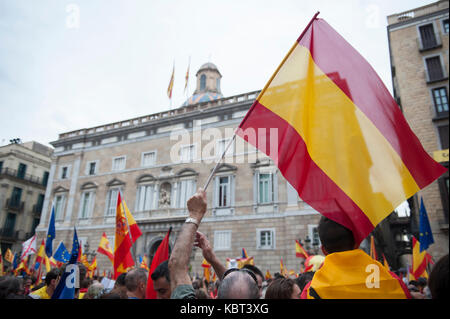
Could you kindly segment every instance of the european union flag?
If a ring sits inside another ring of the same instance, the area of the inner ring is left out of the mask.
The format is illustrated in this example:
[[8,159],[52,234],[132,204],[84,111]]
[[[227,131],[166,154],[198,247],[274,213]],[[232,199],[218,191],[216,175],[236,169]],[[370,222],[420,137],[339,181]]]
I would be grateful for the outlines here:
[[61,241],[56,250],[53,256],[53,258],[57,261],[64,263],[68,263],[70,259],[70,254],[66,248],[62,241]]
[[423,202],[423,198],[421,198],[421,202],[419,216],[419,234],[420,252],[424,251],[424,250],[428,249],[429,246],[434,243],[434,239],[432,233],[429,221],[425,207]]
[[52,207],[52,211],[49,226],[48,228],[46,241],[45,246],[45,251],[48,257],[50,257],[52,256],[53,248],[52,250],[53,244],[53,240],[55,237],[55,219],[54,214],[55,216],[54,207],[53,205]]
[[79,248],[79,243],[75,227],[74,229],[74,233],[72,249],[70,259],[68,264],[66,265],[65,270],[61,277],[60,281],[53,294],[51,299],[74,299],[75,295],[75,288],[79,288],[79,269],[77,263]]

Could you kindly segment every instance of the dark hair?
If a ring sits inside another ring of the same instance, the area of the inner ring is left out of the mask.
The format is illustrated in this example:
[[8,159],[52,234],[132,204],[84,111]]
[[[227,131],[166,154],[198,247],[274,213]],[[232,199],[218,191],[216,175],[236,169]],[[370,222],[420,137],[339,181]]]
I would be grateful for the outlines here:
[[138,287],[139,283],[143,282],[143,283],[147,284],[147,271],[143,268],[137,268],[130,270],[127,274],[125,278],[125,285],[128,291],[135,291]]
[[168,260],[167,260],[158,265],[158,266],[153,272],[151,275],[152,280],[155,281],[160,278],[163,277],[165,277],[168,283],[169,282],[170,284],[170,274],[168,264]]
[[124,299],[118,292],[112,291],[111,292],[100,295],[99,299]]
[[21,280],[13,276],[5,276],[5,278],[1,281],[0,282],[0,299],[10,299],[15,296],[12,295],[19,295],[21,292]]
[[60,270],[57,268],[53,268],[46,274],[45,279],[45,283],[48,287],[51,283],[51,280],[56,279],[60,276]]
[[200,289],[195,289],[195,299],[210,299],[207,294],[206,294],[204,290]]
[[265,299],[291,299],[292,294],[294,285],[296,285],[296,282],[292,279],[282,277],[284,278],[278,278],[272,281],[270,285],[268,287],[265,294]]
[[253,265],[247,264],[242,267],[242,268],[251,270],[252,272],[261,277],[264,282],[264,275],[259,268]]
[[127,274],[128,273],[121,273],[117,278],[115,282],[115,285],[118,286],[125,286],[125,278]]
[[355,242],[352,231],[347,228],[324,216],[322,216],[319,222],[318,229],[319,237],[321,242],[327,253],[330,253],[352,250],[354,249]]
[[449,295],[449,253],[440,259],[434,266],[430,274],[428,281],[428,285],[433,299],[448,299]]
[[304,287],[312,280],[315,272],[307,272],[299,275],[295,280],[301,291],[303,291]]

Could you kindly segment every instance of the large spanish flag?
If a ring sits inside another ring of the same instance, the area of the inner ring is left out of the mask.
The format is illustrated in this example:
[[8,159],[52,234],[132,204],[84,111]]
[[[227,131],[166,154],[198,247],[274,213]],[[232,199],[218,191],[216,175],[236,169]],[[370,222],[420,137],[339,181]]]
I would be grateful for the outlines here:
[[126,215],[122,204],[121,197],[119,191],[116,210],[116,225],[115,240],[114,261],[113,265],[114,271],[114,280],[122,273],[126,272],[128,268],[134,266],[134,262],[130,250],[132,246],[132,242],[130,236],[128,225],[125,215]]
[[316,14],[295,43],[257,98],[237,130],[237,134],[269,156],[278,167],[283,175],[296,190],[301,198],[320,213],[353,231],[358,244],[387,216],[404,201],[439,177],[446,169],[431,158],[423,148],[407,123],[394,99],[369,63],[326,22]]

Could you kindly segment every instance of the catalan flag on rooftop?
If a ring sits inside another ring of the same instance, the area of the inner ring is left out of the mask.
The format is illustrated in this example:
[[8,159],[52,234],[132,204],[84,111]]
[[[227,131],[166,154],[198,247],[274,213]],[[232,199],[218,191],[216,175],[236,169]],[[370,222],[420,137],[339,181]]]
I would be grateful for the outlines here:
[[[431,158],[412,131],[395,101],[375,71],[363,57],[324,20],[317,18],[317,13],[292,47],[260,94],[239,126],[237,134],[266,154],[273,160],[289,183],[295,188],[302,199],[320,213],[353,231],[356,242],[360,243],[377,225],[404,201],[439,177],[446,169]],[[260,55],[264,53],[264,47],[256,49]]]

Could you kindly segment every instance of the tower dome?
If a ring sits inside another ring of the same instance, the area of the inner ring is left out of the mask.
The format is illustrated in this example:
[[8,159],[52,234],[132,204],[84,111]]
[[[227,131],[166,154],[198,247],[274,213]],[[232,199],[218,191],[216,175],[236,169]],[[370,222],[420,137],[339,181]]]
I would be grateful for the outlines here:
[[220,87],[220,83],[222,76],[219,71],[215,64],[209,62],[202,65],[199,69],[196,74],[197,80],[196,84],[196,88],[192,96],[185,101],[182,106],[204,102],[212,101],[219,99],[223,97]]

